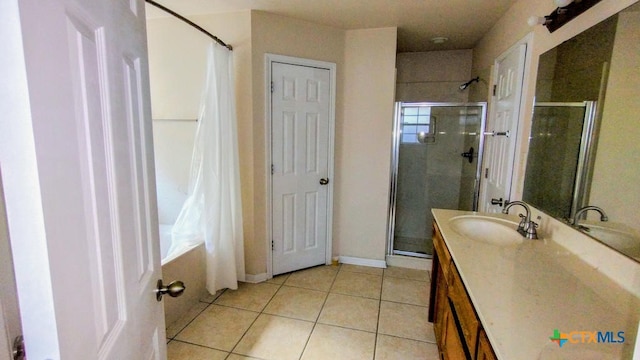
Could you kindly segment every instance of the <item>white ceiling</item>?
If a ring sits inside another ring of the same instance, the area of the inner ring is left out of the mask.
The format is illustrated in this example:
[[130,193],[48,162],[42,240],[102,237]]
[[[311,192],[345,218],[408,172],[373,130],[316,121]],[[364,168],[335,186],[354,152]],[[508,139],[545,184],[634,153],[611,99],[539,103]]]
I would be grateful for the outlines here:
[[[517,0],[155,0],[159,3],[185,16],[255,9],[344,29],[359,29],[398,26],[398,52],[408,52],[473,48],[476,43],[508,9]],[[147,5],[148,18],[167,16],[164,12],[152,6]],[[434,37],[446,37],[450,40],[440,45],[434,44],[429,40]]]

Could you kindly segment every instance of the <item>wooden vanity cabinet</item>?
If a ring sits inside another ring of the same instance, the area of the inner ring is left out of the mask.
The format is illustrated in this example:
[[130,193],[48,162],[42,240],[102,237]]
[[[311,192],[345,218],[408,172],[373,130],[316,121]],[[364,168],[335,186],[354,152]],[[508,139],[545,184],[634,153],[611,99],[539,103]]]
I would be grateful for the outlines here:
[[[433,241],[435,252],[433,257],[430,299],[429,317],[429,321],[434,323],[434,328],[437,345],[442,348],[446,325],[445,319],[448,314],[447,311],[449,306],[447,293],[448,291],[447,277],[448,277],[449,264],[451,260],[450,255],[441,237],[439,230],[434,222],[434,241]],[[440,263],[447,264],[447,266],[442,267]],[[435,239],[440,236],[439,242]]]
[[465,346],[456,326],[456,322],[450,307],[448,305],[445,309],[444,320],[444,332],[442,336],[443,341],[439,347],[441,358],[445,360],[457,360],[468,359],[467,353],[465,351]]
[[487,336],[484,330],[481,328],[479,336],[478,348],[476,358],[476,360],[497,360],[497,357],[494,352],[490,344]]
[[465,289],[459,274],[436,223],[433,226],[434,233],[433,240],[435,252],[433,257],[430,307],[429,312],[429,321],[433,322],[436,339],[440,354],[442,359],[463,360],[491,360],[496,358],[486,335],[475,312],[473,305]]

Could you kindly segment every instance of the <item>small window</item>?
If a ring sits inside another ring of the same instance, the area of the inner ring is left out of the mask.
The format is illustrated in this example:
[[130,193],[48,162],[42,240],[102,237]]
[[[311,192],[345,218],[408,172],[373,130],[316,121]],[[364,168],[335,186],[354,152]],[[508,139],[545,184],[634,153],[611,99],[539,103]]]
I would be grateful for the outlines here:
[[410,144],[427,143],[431,143],[435,142],[435,128],[431,114],[431,107],[425,106],[416,106],[414,107],[404,107],[402,112],[401,133],[401,143]]

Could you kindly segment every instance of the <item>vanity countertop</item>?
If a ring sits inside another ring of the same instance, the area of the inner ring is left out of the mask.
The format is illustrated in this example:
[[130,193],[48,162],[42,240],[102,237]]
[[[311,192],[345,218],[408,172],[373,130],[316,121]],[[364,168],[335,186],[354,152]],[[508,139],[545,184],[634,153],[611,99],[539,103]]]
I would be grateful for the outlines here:
[[[568,249],[557,233],[546,239],[542,230],[540,240],[526,240],[520,244],[506,245],[497,245],[472,240],[457,233],[450,225],[449,220],[459,215],[477,215],[478,213],[450,210],[434,209],[432,212],[492,346],[499,359],[632,359],[637,330],[640,319],[640,297],[627,286],[622,286],[597,267],[583,260],[583,255]],[[563,334],[573,333],[579,343],[567,342],[561,347],[550,339],[556,330]],[[593,339],[589,335],[594,332],[600,332],[609,339],[619,341],[624,337],[624,343],[598,343],[597,336]],[[613,250],[602,246],[597,248],[597,257],[618,256]],[[517,223],[517,216],[496,214],[491,216],[510,219]],[[637,266],[632,272],[639,274],[640,264],[628,262],[624,266]],[[629,274],[623,266],[619,270]],[[584,241],[594,241],[585,236]],[[585,343],[580,339],[584,335]]]

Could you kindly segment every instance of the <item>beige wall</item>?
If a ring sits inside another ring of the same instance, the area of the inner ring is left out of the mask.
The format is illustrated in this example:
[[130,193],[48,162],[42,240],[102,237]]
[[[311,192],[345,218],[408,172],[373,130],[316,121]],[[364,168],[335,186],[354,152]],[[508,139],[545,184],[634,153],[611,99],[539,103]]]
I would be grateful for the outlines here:
[[511,199],[520,199],[522,195],[528,143],[528,138],[531,126],[531,119],[530,115],[532,111],[538,60],[539,55],[565,41],[632,4],[638,0],[603,0],[592,8],[571,21],[553,33],[549,33],[543,26],[528,27],[527,18],[533,15],[541,16],[549,14],[555,7],[552,1],[540,1],[518,0],[508,11],[478,43],[474,49],[473,57],[472,76],[490,73],[495,59],[530,33],[532,37],[532,47],[528,49],[531,59],[525,70],[525,76],[523,96],[523,106],[521,110],[517,149],[514,170],[514,180],[512,190]]
[[340,255],[371,259],[384,260],[385,256],[387,213],[389,199],[391,138],[394,96],[396,45],[397,28],[376,29],[347,31],[345,41],[344,88],[343,92],[344,100],[341,119],[336,125],[336,176],[334,210],[334,243]]
[[[468,98],[470,88],[465,91],[460,91],[459,85],[471,79],[472,50],[452,50],[450,51],[437,51],[414,53],[401,53],[397,55],[396,101],[415,102],[423,101],[444,102],[466,102]],[[480,86],[475,82],[471,87]]]
[[640,101],[633,94],[637,95],[640,82],[640,73],[637,68],[640,63],[640,43],[638,39],[638,29],[640,29],[640,11],[620,13],[608,81],[606,99],[603,111],[603,119],[599,137],[590,202],[604,208],[612,221],[620,222],[631,226],[640,232],[640,213],[636,207],[640,202],[638,182],[640,178],[640,126],[637,125],[640,112]]
[[208,41],[205,36],[200,36],[190,27],[172,18],[162,18],[158,19],[148,19],[147,24],[150,80],[153,119],[196,119],[198,111],[201,90],[204,83],[206,60],[206,48]]
[[[199,108],[201,91],[204,84],[207,46],[211,41],[208,37],[181,21],[172,17],[147,19],[148,50],[149,48],[152,104],[152,114],[154,119],[196,119]],[[239,102],[251,99],[250,84],[251,74],[248,66],[250,62],[251,44],[250,11],[196,16],[191,18],[210,32],[215,34],[234,46],[234,62],[236,82],[236,94]],[[243,107],[238,107],[240,119],[246,119],[246,111],[242,111]]]
[[[337,63],[337,71],[336,125],[342,122],[341,114],[343,94],[344,31],[299,20],[259,11],[251,11],[252,76],[252,85],[253,97],[251,101],[253,112],[253,184],[250,190],[254,203],[254,224],[255,238],[248,241],[245,247],[246,270],[248,274],[262,274],[267,272],[266,244],[268,236],[267,215],[266,159],[265,98],[265,54],[269,53]],[[340,201],[334,197],[334,203]],[[336,173],[340,172],[336,166]]]

